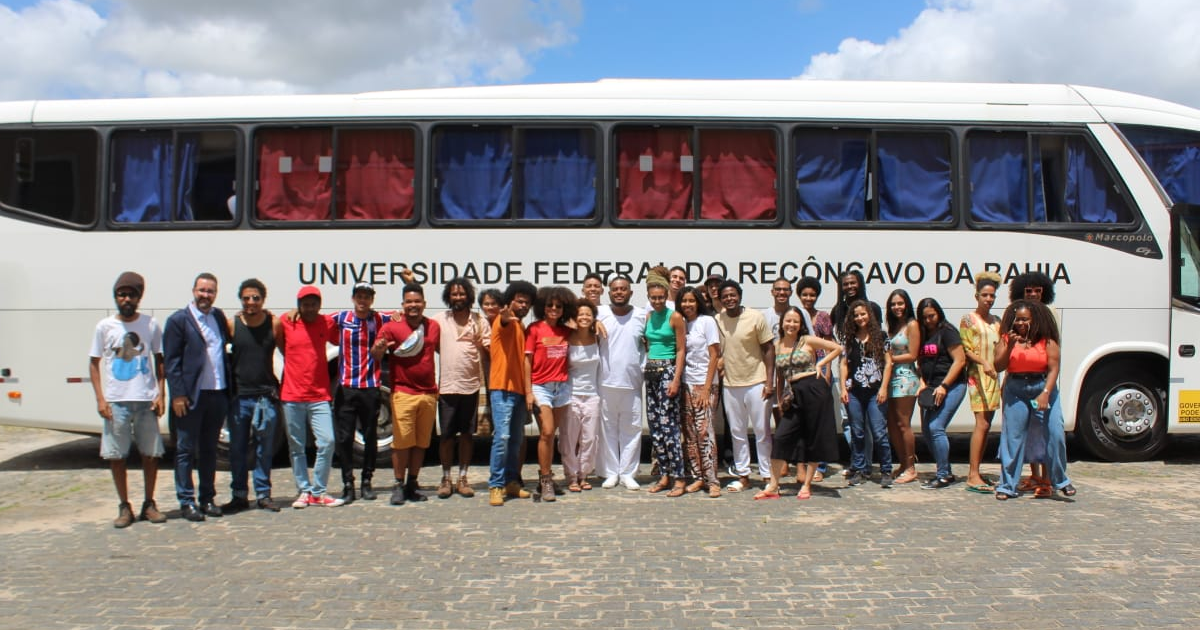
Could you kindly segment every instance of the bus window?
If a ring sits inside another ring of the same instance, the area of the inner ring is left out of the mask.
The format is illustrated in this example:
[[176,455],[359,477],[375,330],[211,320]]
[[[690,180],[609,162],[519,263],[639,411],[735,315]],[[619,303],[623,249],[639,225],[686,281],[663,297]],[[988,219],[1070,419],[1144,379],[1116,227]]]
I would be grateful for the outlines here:
[[412,220],[415,203],[414,187],[415,169],[415,147],[414,132],[410,129],[339,129],[337,133],[336,204],[336,218],[340,220]]
[[327,128],[263,129],[257,132],[258,177],[257,216],[260,220],[277,221],[328,221],[331,217],[332,177],[332,130]]
[[1034,196],[1045,200],[1045,217],[1040,216],[1036,211],[1040,209],[1035,205],[1035,220],[1057,223],[1086,223],[1127,224],[1132,222],[1132,214],[1125,200],[1118,192],[1114,182],[1099,157],[1081,135],[1034,134],[1033,148],[1035,157],[1033,172]]
[[[1005,132],[971,131],[967,137],[967,172],[969,180],[970,216],[974,221],[997,223],[1027,223],[1031,221],[1030,204],[1028,149],[1028,135],[1023,132]],[[1038,216],[1045,216],[1044,202],[1039,198]]]
[[511,131],[505,128],[471,127],[467,128],[445,127],[437,130],[435,134],[434,161],[436,195],[434,205],[436,218],[452,220],[505,219],[509,217],[513,188]]
[[519,136],[517,164],[520,171],[516,219],[589,219],[594,217],[597,202],[596,189],[597,166],[596,161],[596,136],[592,129],[563,128],[522,129]]
[[231,130],[218,131],[178,132],[170,130],[115,131],[111,141],[111,159],[110,210],[113,222],[122,224],[209,221],[229,221],[232,217],[231,200],[234,195],[237,171],[237,135]]
[[753,221],[774,220],[777,215],[778,200],[777,171],[777,154],[775,134],[772,130],[747,130],[701,129],[699,133],[699,150],[701,157],[701,205],[700,218],[707,220],[730,220]]
[[693,160],[691,127],[632,127],[618,130],[616,134],[617,168],[617,218],[624,220],[679,220],[692,218]]
[[1200,204],[1200,133],[1186,130],[1134,125],[1120,125],[1120,130],[1133,146],[1156,177],[1172,203]]
[[0,132],[0,205],[46,218],[82,226],[91,225],[96,217],[97,164],[98,138],[96,132],[89,130],[24,130]]
[[879,132],[877,136],[878,190],[878,220],[901,222],[947,222],[951,220],[951,163],[949,135],[941,133],[901,133]]
[[795,135],[795,181],[797,197],[797,219],[801,221],[860,221],[865,219],[869,196],[867,181],[867,163],[870,141],[870,131],[855,129],[839,130],[819,129],[803,129]]

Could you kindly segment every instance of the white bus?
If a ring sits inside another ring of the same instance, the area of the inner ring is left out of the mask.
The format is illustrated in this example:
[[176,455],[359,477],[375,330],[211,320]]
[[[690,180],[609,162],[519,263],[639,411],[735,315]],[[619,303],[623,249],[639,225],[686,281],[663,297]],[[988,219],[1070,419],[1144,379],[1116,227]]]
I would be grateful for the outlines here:
[[[596,83],[418,90],[348,95],[11,102],[0,108],[0,423],[97,434],[101,425],[86,376],[86,350],[96,321],[113,311],[112,282],[122,270],[137,270],[148,279],[142,309],[161,320],[188,302],[195,274],[210,270],[223,282],[217,305],[236,312],[235,288],[244,278],[259,277],[269,288],[268,306],[285,311],[302,283],[321,287],[327,310],[350,307],[350,286],[364,280],[379,286],[378,308],[398,307],[401,268],[410,267],[427,286],[464,274],[480,287],[501,287],[516,279],[578,288],[587,272],[630,273],[639,283],[653,264],[683,265],[693,284],[716,272],[742,282],[747,306],[766,307],[774,279],[817,276],[825,286],[818,308],[833,306],[838,272],[857,268],[866,276],[868,296],[880,303],[894,287],[941,302],[951,323],[973,306],[972,274],[992,268],[1007,280],[1027,270],[1041,270],[1054,279],[1064,341],[1061,384],[1068,428],[1098,457],[1119,460],[1151,457],[1171,434],[1200,431],[1200,289],[1195,217],[1186,205],[1200,200],[1200,111],[1163,101],[1096,88],[1062,85],[729,81],[604,80]],[[968,432],[974,423],[965,403],[951,429]],[[1008,302],[1002,287],[997,312]]]

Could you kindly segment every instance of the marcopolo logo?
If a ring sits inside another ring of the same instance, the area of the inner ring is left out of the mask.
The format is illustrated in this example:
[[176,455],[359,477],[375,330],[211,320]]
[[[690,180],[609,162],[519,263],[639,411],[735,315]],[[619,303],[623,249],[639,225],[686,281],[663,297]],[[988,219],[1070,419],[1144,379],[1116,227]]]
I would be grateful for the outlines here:
[[1092,233],[1087,233],[1084,238],[1089,242],[1103,243],[1114,242],[1153,242],[1153,234],[1138,233],[1134,234]]

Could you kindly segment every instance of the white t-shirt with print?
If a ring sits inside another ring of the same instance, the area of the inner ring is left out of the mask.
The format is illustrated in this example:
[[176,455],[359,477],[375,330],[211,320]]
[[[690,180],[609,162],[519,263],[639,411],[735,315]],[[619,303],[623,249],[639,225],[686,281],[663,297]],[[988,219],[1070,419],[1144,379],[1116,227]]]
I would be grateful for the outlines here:
[[89,356],[101,359],[100,371],[105,399],[110,402],[151,402],[158,396],[158,386],[154,368],[154,355],[162,353],[162,330],[152,317],[139,314],[136,320],[129,322],[122,321],[115,315],[101,320],[97,325]]

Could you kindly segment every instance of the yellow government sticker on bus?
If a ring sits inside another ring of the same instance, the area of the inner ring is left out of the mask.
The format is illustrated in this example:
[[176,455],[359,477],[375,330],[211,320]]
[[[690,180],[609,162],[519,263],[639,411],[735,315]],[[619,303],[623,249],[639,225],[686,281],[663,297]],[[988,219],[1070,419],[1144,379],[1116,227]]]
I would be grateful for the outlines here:
[[1194,390],[1179,391],[1179,401],[1178,412],[1179,422],[1186,423],[1200,423],[1200,391]]

